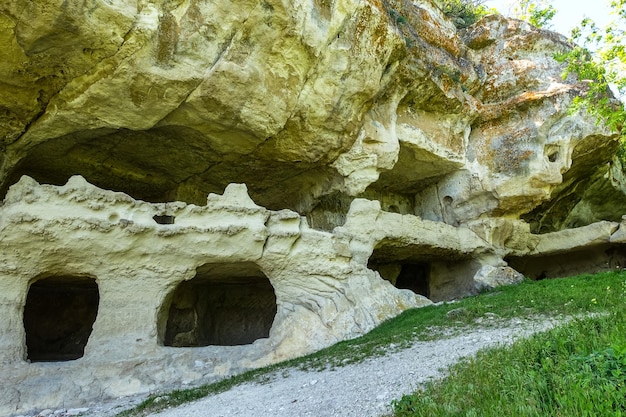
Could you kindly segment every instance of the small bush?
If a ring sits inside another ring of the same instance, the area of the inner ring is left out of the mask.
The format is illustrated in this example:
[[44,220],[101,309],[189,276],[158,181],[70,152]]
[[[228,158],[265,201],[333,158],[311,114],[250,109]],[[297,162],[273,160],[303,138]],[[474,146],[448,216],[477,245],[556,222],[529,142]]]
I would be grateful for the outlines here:
[[483,6],[484,0],[435,0],[435,4],[442,10],[445,15],[453,19],[456,27],[460,29],[468,27],[490,13],[490,10]]

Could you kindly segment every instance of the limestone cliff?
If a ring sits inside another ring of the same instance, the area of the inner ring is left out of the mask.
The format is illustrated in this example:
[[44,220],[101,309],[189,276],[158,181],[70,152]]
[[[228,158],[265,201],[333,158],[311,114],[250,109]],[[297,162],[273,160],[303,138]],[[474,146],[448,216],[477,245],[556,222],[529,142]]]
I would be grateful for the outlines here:
[[[618,137],[584,113],[569,114],[569,104],[586,86],[574,78],[563,80],[554,53],[571,47],[563,36],[493,14],[461,32],[430,0],[207,1],[203,0],[46,0],[10,3],[0,6],[0,189],[0,317],[0,372],[7,383],[0,386],[0,414],[154,390],[166,384],[196,383],[301,354],[362,333],[407,308],[462,296],[519,276],[510,266],[533,278],[623,266],[624,225],[618,223],[626,209],[622,168],[613,161]],[[570,252],[581,261],[562,269]]]
[[[613,135],[582,114],[568,115],[569,100],[582,88],[573,80],[561,81],[559,66],[551,57],[568,46],[565,38],[518,21],[491,16],[460,34],[431,2],[338,0],[309,2],[241,1],[235,3],[192,1],[92,1],[11,3],[2,9],[0,31],[3,42],[2,77],[1,187],[4,191],[25,173],[41,182],[61,185],[72,175],[80,174],[93,184],[151,202],[178,201],[202,204],[208,192],[220,192],[230,183],[246,183],[255,202],[271,209],[289,208],[308,215],[329,196],[376,196],[411,213],[452,223],[463,223],[483,215],[517,217],[564,196],[579,201],[583,196],[577,181],[606,171],[616,145]],[[542,218],[550,209],[544,206],[529,219]],[[622,206],[605,214],[618,221]],[[576,169],[575,179],[566,176],[571,167]],[[563,218],[567,213],[560,211],[551,217]]]

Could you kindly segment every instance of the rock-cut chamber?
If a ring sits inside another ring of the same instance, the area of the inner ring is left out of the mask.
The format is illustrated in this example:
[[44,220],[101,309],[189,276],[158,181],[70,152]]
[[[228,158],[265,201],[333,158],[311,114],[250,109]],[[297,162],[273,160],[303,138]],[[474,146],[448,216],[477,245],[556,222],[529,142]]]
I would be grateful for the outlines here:
[[95,278],[76,276],[54,276],[39,280],[31,284],[28,293],[25,306],[23,319],[26,336],[27,359],[33,362],[74,360],[82,357],[93,327],[97,315],[99,302],[99,291]]
[[409,289],[415,293],[426,297],[430,297],[430,264],[425,262],[369,262],[368,267],[380,273],[381,277],[391,282],[396,288],[403,289]]
[[237,263],[233,264],[207,264],[198,268],[193,279],[180,283],[166,300],[160,322],[162,345],[177,347],[189,347],[214,345],[229,346],[252,344],[257,339],[268,337],[277,311],[276,298],[273,288],[269,280],[254,263]]

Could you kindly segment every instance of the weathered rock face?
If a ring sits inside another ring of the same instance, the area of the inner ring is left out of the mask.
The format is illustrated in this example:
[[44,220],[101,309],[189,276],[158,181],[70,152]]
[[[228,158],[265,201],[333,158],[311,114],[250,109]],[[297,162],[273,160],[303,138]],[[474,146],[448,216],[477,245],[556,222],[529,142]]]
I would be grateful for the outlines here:
[[[569,114],[568,105],[584,86],[573,79],[563,80],[553,54],[568,47],[565,38],[518,21],[491,15],[461,34],[430,0],[236,1],[88,1],[12,2],[0,7],[0,191],[4,200],[0,208],[0,317],[0,370],[7,383],[0,386],[0,414],[156,389],[165,384],[208,381],[240,370],[299,355],[360,334],[405,309],[464,295],[519,277],[507,264],[534,278],[622,265],[623,226],[616,223],[626,211],[622,169],[612,162],[617,137],[583,113]],[[592,261],[567,269],[566,251],[587,253]],[[64,325],[44,326],[66,317],[73,317]],[[601,220],[611,221],[568,231]]]
[[[277,1],[239,2],[235,5],[210,2],[103,2],[95,0],[89,3],[5,5],[0,29],[4,40],[3,85],[2,161],[0,175],[4,191],[24,173],[46,183],[63,184],[71,175],[80,174],[93,184],[154,202],[179,200],[202,205],[208,192],[221,192],[230,182],[246,183],[255,202],[272,209],[292,208],[306,215],[328,194],[357,195],[365,191],[408,199],[408,212],[453,223],[467,221],[482,215],[519,216],[560,195],[571,195],[570,189],[557,189],[572,164],[584,166],[575,178],[589,178],[601,163],[610,161],[616,139],[582,114],[571,116],[565,111],[578,85],[562,81],[552,54],[567,47],[564,37],[493,15],[460,35],[432,3],[342,1],[286,4]],[[596,149],[597,154],[590,157],[579,147]],[[617,221],[622,213],[610,213]]]
[[[59,405],[99,397],[119,396],[170,384],[212,379],[248,368],[286,359],[358,335],[406,309],[431,304],[430,300],[409,290],[399,290],[366,266],[373,251],[398,246],[405,247],[406,256],[438,256],[442,261],[448,253],[460,259],[480,258],[485,243],[469,230],[381,211],[379,203],[356,199],[348,215],[346,225],[331,233],[311,229],[300,215],[288,210],[273,212],[254,204],[243,185],[229,185],[223,195],[210,194],[205,206],[170,203],[152,204],[134,200],[125,194],[99,189],[77,176],[61,187],[39,184],[25,176],[8,193],[1,209],[0,231],[3,262],[0,266],[0,305],[2,316],[0,360],[5,382],[2,386],[2,414],[47,405]],[[454,276],[441,272],[434,283],[454,281]],[[66,319],[73,316],[87,317],[75,325]],[[434,297],[448,295],[433,286]],[[58,323],[43,329],[38,323]],[[42,306],[41,299],[55,308]],[[59,391],[49,391],[51,384]]]

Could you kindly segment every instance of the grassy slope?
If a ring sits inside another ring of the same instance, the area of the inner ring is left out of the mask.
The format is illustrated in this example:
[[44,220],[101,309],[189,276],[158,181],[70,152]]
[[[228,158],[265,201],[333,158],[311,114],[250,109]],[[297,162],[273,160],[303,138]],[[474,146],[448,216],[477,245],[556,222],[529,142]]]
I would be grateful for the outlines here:
[[536,288],[543,288],[547,298],[553,299],[557,310],[565,307],[569,313],[584,312],[608,312],[577,320],[561,327],[518,342],[512,346],[484,350],[475,357],[465,360],[451,368],[449,377],[429,384],[422,390],[394,402],[395,417],[422,416],[479,416],[483,417],[520,416],[626,416],[626,274],[611,273],[599,275],[538,282]]
[[[358,362],[368,357],[385,354],[391,343],[401,348],[415,340],[427,340],[438,336],[436,329],[463,329],[485,318],[487,312],[502,318],[523,317],[542,315],[558,316],[623,310],[626,293],[626,274],[612,272],[598,275],[587,275],[571,278],[534,282],[528,281],[516,286],[504,287],[497,291],[462,300],[457,303],[445,304],[406,311],[399,316],[382,324],[371,332],[359,338],[342,342],[308,356],[265,368],[251,371],[216,383],[190,389],[174,391],[166,395],[153,395],[137,407],[121,414],[121,416],[144,415],[157,410],[191,401],[213,393],[221,392],[245,381],[262,380],[271,372],[292,367],[304,369],[316,369]],[[459,411],[452,414],[439,414],[429,411],[412,413],[411,408],[415,407],[415,401],[407,397],[397,402],[397,416],[422,415],[474,415]],[[487,367],[502,367],[508,364],[492,364]],[[541,414],[505,414],[495,415],[545,415]],[[463,393],[467,385],[458,392]],[[433,399],[438,397],[433,393]]]

